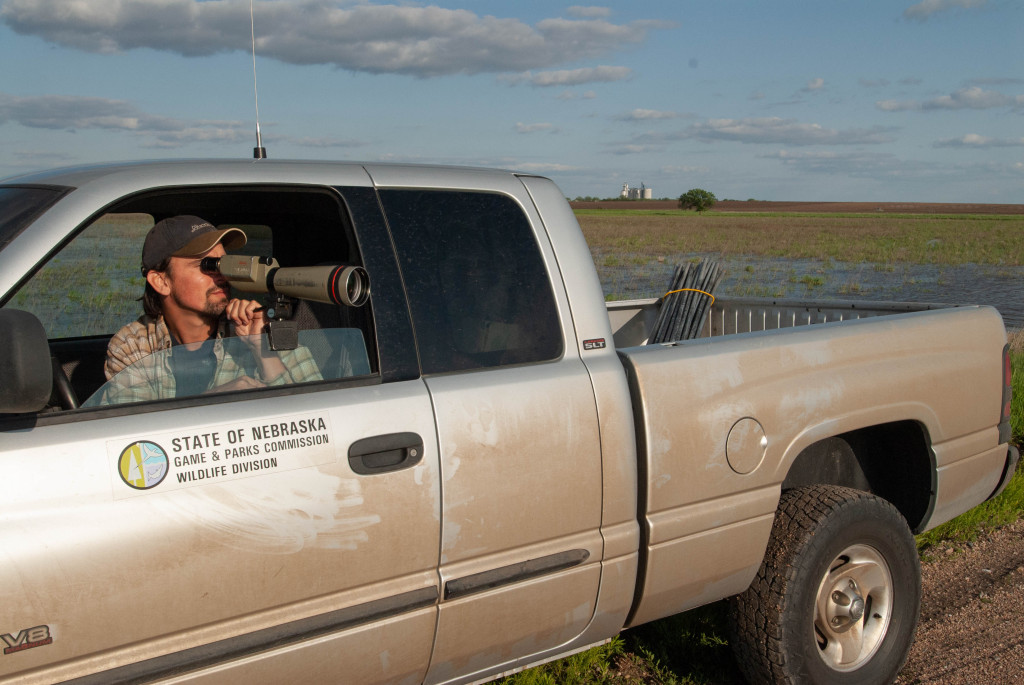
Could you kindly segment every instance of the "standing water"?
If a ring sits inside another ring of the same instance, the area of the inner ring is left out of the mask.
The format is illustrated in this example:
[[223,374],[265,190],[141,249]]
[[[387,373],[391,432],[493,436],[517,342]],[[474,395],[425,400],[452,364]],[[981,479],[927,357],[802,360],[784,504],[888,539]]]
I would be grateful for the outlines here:
[[630,299],[659,297],[665,293],[676,264],[699,259],[711,259],[719,261],[724,274],[714,295],[719,297],[842,300],[864,300],[991,305],[1000,312],[1008,329],[1024,328],[1024,267],[970,264],[954,265],[854,263],[819,260],[689,254],[652,258],[645,255],[626,255],[591,249],[603,290],[608,299]]

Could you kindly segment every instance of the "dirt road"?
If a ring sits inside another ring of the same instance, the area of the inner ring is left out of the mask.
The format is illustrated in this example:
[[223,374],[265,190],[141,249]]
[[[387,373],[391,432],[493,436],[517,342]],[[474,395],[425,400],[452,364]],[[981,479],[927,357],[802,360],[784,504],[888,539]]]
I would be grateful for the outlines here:
[[909,658],[897,682],[902,685],[933,683],[983,685],[1011,683],[1024,683],[1024,519],[1002,528],[964,548],[941,547],[933,551],[934,561],[923,564],[923,588],[922,611],[916,639]]

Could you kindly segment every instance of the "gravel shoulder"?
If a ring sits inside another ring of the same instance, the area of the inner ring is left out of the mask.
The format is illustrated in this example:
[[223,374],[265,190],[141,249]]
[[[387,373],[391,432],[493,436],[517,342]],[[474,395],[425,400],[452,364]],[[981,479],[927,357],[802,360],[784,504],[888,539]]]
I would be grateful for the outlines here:
[[907,662],[896,682],[902,685],[934,683],[959,684],[1024,683],[1024,577],[1024,518],[995,531],[967,546],[941,546],[931,551],[933,560],[922,564],[923,592],[921,617],[915,642]]

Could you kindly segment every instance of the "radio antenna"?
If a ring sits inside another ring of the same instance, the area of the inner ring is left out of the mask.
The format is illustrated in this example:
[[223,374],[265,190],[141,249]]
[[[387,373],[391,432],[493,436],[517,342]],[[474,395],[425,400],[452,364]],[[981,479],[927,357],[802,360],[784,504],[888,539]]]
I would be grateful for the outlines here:
[[260,129],[258,103],[258,92],[256,74],[255,39],[254,23],[253,0],[250,0],[250,15],[252,46],[252,61],[253,67],[254,89],[256,117],[256,134],[257,144],[253,151],[254,159],[263,159],[267,157],[266,149],[263,147]]

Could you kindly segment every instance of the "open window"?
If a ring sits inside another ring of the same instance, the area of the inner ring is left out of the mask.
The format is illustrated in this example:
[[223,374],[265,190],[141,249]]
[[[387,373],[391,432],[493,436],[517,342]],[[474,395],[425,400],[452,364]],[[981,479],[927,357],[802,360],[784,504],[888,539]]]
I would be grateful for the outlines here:
[[[184,368],[186,354],[175,355],[175,349],[157,351],[134,369],[133,392],[115,392],[103,371],[107,345],[112,335],[142,314],[141,296],[146,285],[140,269],[142,244],[149,229],[160,219],[181,214],[197,215],[219,227],[239,227],[247,233],[248,243],[235,253],[274,258],[283,267],[327,265],[363,265],[349,210],[339,194],[329,189],[282,186],[238,187],[165,188],[125,198],[91,219],[30,276],[4,306],[30,312],[43,323],[54,360],[55,377],[64,376],[70,397],[51,396],[52,409],[163,399],[177,399],[206,392],[196,387],[182,395],[177,380],[169,383],[163,375]],[[303,370],[285,378],[287,384],[372,376],[379,373],[372,304],[354,307],[297,299],[286,315],[298,332],[297,348],[279,350],[280,358],[303,365]],[[249,353],[229,337],[216,342],[215,359],[244,358]],[[253,293],[232,293],[240,297],[265,301],[267,296]]]

